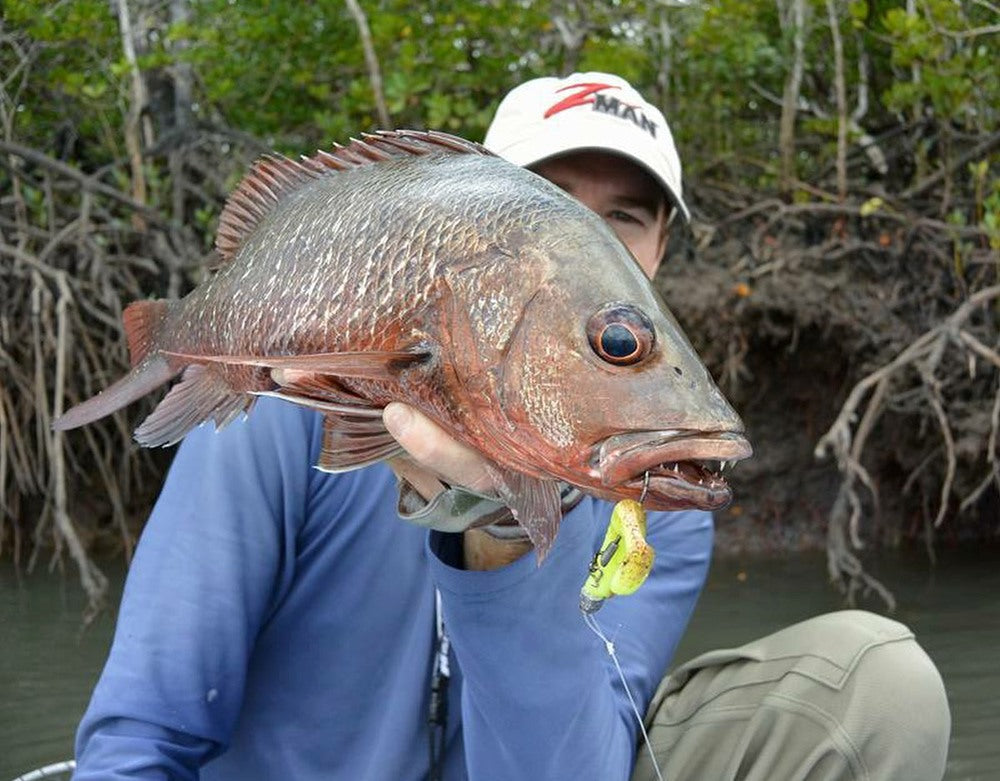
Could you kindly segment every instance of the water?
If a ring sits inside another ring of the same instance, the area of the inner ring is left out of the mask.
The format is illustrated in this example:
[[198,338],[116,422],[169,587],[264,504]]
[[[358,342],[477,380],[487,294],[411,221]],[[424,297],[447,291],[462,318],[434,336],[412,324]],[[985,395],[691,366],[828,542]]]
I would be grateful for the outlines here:
[[[64,577],[46,572],[19,576],[9,561],[0,562],[0,781],[7,781],[31,769],[71,757],[76,723],[82,715],[108,650],[113,629],[113,616],[102,615],[87,631],[81,631],[81,617],[86,601],[73,572]],[[114,582],[112,599],[116,605],[120,595],[123,569],[109,574]]]
[[[74,579],[41,573],[19,579],[8,561],[0,565],[0,781],[8,781],[31,769],[71,757],[74,731],[103,663],[113,630],[113,617],[105,614],[87,631],[80,633],[80,616],[85,602]],[[930,569],[920,555],[884,555],[871,566],[896,594],[899,604],[894,617],[910,626],[942,672],[952,708],[953,734],[946,778],[950,781],[997,781],[1000,777],[1000,681],[1000,570],[997,551],[973,553],[943,552],[937,569]],[[815,614],[843,607],[838,594],[826,582],[822,556],[797,554],[780,557],[717,561],[677,658],[679,662],[710,648],[733,646]],[[111,572],[114,604],[120,596],[121,571]],[[862,606],[882,610],[877,602]]]

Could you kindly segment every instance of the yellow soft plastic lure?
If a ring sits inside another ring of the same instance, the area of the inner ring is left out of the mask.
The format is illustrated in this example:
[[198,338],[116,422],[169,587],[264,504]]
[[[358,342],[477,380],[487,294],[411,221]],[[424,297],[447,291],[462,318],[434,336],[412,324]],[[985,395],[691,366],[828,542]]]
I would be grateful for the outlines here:
[[615,595],[626,595],[635,592],[644,582],[652,568],[655,552],[645,539],[646,529],[646,514],[639,502],[631,499],[618,501],[614,507],[606,534],[600,548],[591,563],[588,575],[581,590],[580,601],[581,610],[588,614],[595,612],[602,606],[605,600]]

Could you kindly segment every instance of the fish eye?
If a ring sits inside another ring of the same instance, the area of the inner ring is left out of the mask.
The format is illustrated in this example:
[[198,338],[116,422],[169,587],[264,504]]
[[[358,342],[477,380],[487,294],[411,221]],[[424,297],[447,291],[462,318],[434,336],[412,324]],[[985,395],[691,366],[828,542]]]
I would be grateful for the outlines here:
[[651,323],[644,313],[632,306],[624,304],[613,304],[604,307],[591,317],[587,326],[588,339],[593,350],[605,362],[620,366],[633,365],[645,359],[651,353],[655,340],[655,333]]

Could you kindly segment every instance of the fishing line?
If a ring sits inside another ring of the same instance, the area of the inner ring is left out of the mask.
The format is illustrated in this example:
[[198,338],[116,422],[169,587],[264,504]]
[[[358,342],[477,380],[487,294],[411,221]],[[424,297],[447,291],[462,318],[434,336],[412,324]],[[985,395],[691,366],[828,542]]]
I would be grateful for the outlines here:
[[618,658],[613,641],[609,640],[601,630],[593,614],[584,612],[583,616],[586,624],[597,636],[603,643],[608,654],[612,659],[639,725],[648,754],[659,781],[664,781],[651,746],[643,720],[635,700],[630,690]]

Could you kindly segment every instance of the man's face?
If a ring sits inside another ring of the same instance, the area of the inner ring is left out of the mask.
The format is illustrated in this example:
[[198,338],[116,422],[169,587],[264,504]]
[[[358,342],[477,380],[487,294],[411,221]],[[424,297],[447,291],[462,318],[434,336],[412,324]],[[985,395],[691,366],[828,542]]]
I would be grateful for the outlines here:
[[596,151],[582,151],[544,161],[531,167],[533,171],[552,182],[591,209],[604,219],[633,254],[647,275],[653,277],[663,257],[667,240],[667,226],[670,210],[660,187],[653,178],[638,165],[619,155]]

